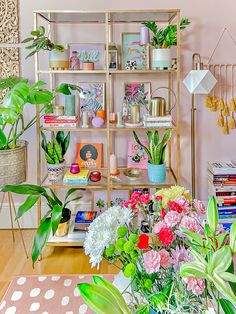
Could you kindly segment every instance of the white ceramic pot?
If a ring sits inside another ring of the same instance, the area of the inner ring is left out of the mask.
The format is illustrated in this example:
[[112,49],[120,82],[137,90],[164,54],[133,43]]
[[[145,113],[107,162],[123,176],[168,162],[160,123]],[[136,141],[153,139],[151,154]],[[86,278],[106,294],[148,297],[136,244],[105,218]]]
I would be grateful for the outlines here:
[[157,49],[153,48],[152,51],[152,69],[167,68],[171,68],[172,66],[171,48],[159,48]]
[[57,182],[62,180],[63,178],[65,166],[64,163],[59,163],[61,164],[47,164],[48,177],[49,181],[53,182]]
[[52,70],[58,70],[65,69],[63,70],[69,69],[69,51],[70,50],[66,49],[62,52],[59,51],[53,50],[49,52],[49,65]]

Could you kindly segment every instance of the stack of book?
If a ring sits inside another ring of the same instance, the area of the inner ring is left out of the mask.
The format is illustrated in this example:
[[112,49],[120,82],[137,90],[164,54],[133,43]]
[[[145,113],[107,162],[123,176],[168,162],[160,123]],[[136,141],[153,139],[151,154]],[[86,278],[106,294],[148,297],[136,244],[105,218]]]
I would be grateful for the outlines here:
[[43,127],[57,127],[64,128],[62,127],[69,128],[73,128],[78,126],[78,116],[57,116],[53,115],[49,114],[51,115],[45,115],[43,118]]
[[88,185],[89,175],[89,169],[81,169],[79,173],[73,174],[70,171],[70,170],[67,171],[63,179],[63,183],[65,184],[72,185],[79,185],[86,186]]
[[78,211],[76,215],[77,216],[72,216],[70,224],[70,226],[68,234],[68,239],[75,239],[81,242],[83,242],[85,238],[86,232],[88,229],[91,222],[96,218],[97,214],[97,212],[93,211]]
[[172,116],[171,115],[167,115],[163,116],[154,117],[148,114],[145,114],[143,117],[143,121],[144,127],[156,127],[171,128],[173,127],[172,118]]
[[218,208],[219,216],[219,223],[223,224],[224,228],[228,231],[236,217],[236,163],[232,162],[216,162],[212,163],[208,163],[208,188],[209,196],[215,196]]

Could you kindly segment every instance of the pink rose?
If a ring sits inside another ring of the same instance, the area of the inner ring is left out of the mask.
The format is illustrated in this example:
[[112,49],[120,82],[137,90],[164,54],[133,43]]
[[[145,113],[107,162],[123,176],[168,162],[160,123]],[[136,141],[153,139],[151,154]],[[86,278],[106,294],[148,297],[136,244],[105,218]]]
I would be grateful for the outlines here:
[[171,258],[169,252],[164,249],[162,249],[159,251],[160,259],[160,266],[164,268],[165,269],[166,269],[170,268],[171,264]]
[[152,229],[153,232],[157,234],[158,233],[162,230],[161,229],[166,227],[166,224],[164,222],[160,221],[154,225]]
[[193,293],[194,294],[198,296],[202,294],[205,288],[205,283],[203,279],[199,278],[198,278],[191,276],[192,277],[187,277],[187,289],[188,291],[192,291]]
[[193,200],[193,205],[199,215],[202,216],[206,214],[206,209],[204,204],[200,201],[196,199]]
[[159,253],[158,252],[154,250],[151,250],[144,254],[144,266],[147,273],[150,274],[158,272],[160,268],[160,262],[161,258]]
[[196,220],[192,217],[184,216],[182,219],[180,224],[179,227],[182,228],[182,227],[187,229],[188,230],[192,232],[196,232],[200,230],[200,227]]
[[172,227],[176,226],[176,225],[180,220],[180,214],[178,212],[174,211],[170,211],[165,215],[164,220],[165,222],[168,227]]
[[150,203],[151,199],[150,194],[142,194],[140,197],[140,201],[142,204],[146,204]]
[[182,213],[187,213],[191,208],[189,201],[183,196],[180,196],[176,198],[175,197],[174,202],[176,202],[182,209]]
[[131,200],[136,201],[138,201],[139,197],[140,197],[141,193],[140,191],[134,191],[131,196]]

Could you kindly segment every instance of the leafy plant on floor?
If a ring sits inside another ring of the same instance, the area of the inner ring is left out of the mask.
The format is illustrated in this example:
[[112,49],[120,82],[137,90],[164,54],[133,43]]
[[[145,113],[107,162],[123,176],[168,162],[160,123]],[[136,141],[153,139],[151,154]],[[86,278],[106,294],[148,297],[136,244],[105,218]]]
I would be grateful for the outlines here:
[[57,87],[55,91],[59,93],[61,93],[65,95],[71,95],[72,93],[72,91],[76,91],[80,93],[81,92],[83,91],[82,88],[77,85],[70,84],[66,83],[61,83],[63,84],[59,84],[61,85]]
[[32,50],[26,57],[26,59],[32,56],[41,50],[45,50],[50,51],[55,50],[59,52],[63,52],[65,49],[63,45],[55,44],[45,35],[45,27],[41,26],[39,26],[39,28],[35,30],[34,29],[31,33],[32,36],[27,38],[22,41],[22,43],[26,43],[31,42],[31,45],[26,47],[26,49]]
[[64,156],[66,153],[69,146],[70,140],[70,133],[69,131],[65,137],[64,131],[58,131],[56,135],[56,137],[53,132],[53,138],[52,142],[48,141],[47,140],[45,135],[43,131],[41,131],[42,140],[41,145],[43,149],[45,154],[45,158],[48,164],[58,164],[63,162],[64,160]]
[[166,150],[167,144],[171,137],[171,131],[167,130],[164,134],[162,139],[160,139],[159,134],[157,130],[153,131],[147,131],[148,145],[148,147],[142,144],[135,131],[133,131],[134,136],[135,140],[145,151],[148,157],[148,162],[151,164],[160,165],[158,164],[163,164],[165,163],[166,155]]
[[42,114],[51,111],[51,107],[50,105],[54,97],[52,92],[45,89],[41,89],[42,86],[46,85],[46,83],[39,81],[32,85],[30,85],[28,80],[17,77],[11,77],[0,80],[0,91],[6,93],[2,101],[0,108],[0,150],[12,149],[16,147],[17,141],[25,131],[32,127],[36,122],[36,115],[34,115],[28,123],[25,123],[23,112],[25,107],[29,104],[36,105],[44,105],[39,109],[39,114]]
[[41,254],[43,249],[48,241],[50,234],[54,235],[57,230],[59,224],[63,219],[68,217],[68,211],[69,211],[67,207],[71,201],[79,200],[82,196],[77,196],[73,199],[69,199],[75,192],[80,190],[76,188],[72,188],[68,190],[63,201],[60,200],[53,191],[52,189],[46,189],[41,186],[25,184],[19,185],[7,185],[0,191],[5,192],[10,192],[23,195],[28,195],[28,196],[24,203],[19,207],[17,212],[16,219],[18,219],[21,217],[33,207],[41,196],[45,199],[47,203],[48,210],[41,220],[35,236],[33,245],[32,250],[32,256],[33,266]]
[[226,314],[231,314],[236,313],[236,277],[234,274],[233,254],[236,253],[236,221],[232,224],[229,235],[229,244],[227,241],[228,233],[217,233],[218,220],[219,220],[217,207],[215,198],[212,196],[208,204],[207,213],[207,222],[204,228],[204,234],[202,235],[198,233],[191,232],[184,228],[183,231],[192,241],[188,243],[191,248],[190,252],[196,261],[184,263],[180,269],[180,275],[183,277],[189,277],[194,276],[203,279],[206,283],[205,294],[207,298],[215,299],[217,306],[217,314],[221,313],[220,306]]
[[[169,48],[172,46],[176,46],[177,44],[177,25],[175,24],[171,24],[164,28],[158,28],[157,24],[154,22],[149,21],[145,21],[143,24],[153,33],[153,36],[151,40],[151,45],[155,48]],[[182,30],[186,28],[186,26],[190,24],[190,23],[189,19],[183,18],[182,17],[180,24],[180,30]]]

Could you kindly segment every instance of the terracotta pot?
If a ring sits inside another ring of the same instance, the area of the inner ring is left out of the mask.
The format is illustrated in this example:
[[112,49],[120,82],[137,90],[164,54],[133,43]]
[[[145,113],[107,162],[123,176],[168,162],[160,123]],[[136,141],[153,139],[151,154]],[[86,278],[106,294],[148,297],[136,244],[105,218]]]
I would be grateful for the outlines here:
[[94,70],[94,63],[92,62],[83,62],[82,65],[82,70]]

